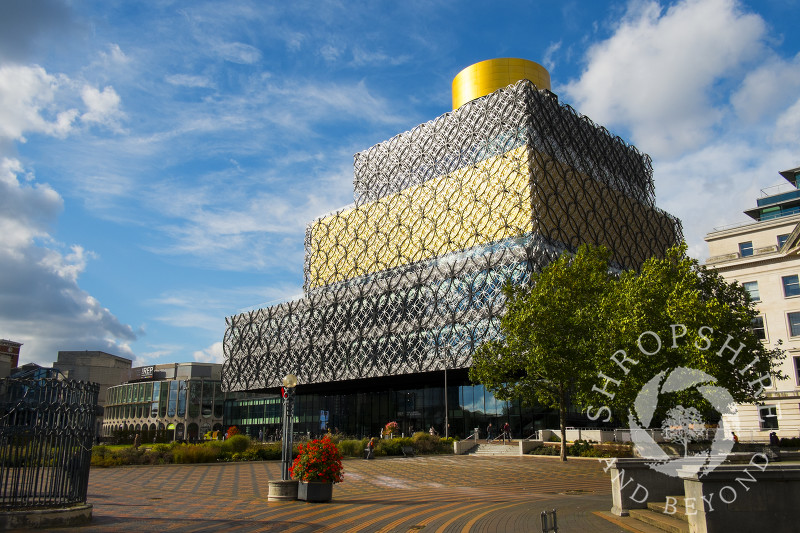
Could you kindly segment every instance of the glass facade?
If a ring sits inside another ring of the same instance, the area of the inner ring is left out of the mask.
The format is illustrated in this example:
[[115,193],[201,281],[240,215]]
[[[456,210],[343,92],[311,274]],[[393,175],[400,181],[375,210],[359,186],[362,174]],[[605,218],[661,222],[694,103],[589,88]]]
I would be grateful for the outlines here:
[[206,432],[223,428],[222,416],[226,394],[222,392],[219,380],[199,379],[188,380],[167,380],[125,384],[109,388],[102,435],[107,438],[123,435],[126,440],[132,433],[142,432],[142,442],[167,441],[184,439],[193,440],[200,439]]
[[[406,387],[385,386],[365,380],[334,391],[304,392],[301,388],[296,395],[294,413],[294,429],[297,434],[314,436],[329,431],[358,438],[378,435],[387,422],[395,421],[399,424],[401,433],[407,435],[420,431],[428,431],[431,426],[441,435],[445,434],[445,406],[443,373],[439,373],[440,383],[432,383],[427,375],[426,383],[414,386],[408,380]],[[477,428],[483,438],[486,433],[486,426],[491,422],[495,428],[509,422],[515,438],[529,437],[538,429],[558,427],[558,416],[555,410],[523,406],[518,402],[500,401],[482,385],[468,383],[465,371],[451,371],[448,377],[447,399],[449,430],[450,436],[466,437]],[[243,432],[255,438],[261,434],[265,440],[280,439],[282,404],[278,393],[244,399],[228,400],[225,405],[225,425],[235,425]],[[581,412],[569,411],[569,425],[586,426],[586,420]]]

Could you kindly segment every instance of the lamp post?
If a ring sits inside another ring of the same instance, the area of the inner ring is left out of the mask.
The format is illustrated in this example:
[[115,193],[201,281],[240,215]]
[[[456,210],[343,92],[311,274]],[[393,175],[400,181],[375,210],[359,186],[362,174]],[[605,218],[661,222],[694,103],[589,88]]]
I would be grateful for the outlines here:
[[449,417],[448,396],[447,373],[448,364],[447,361],[447,357],[445,354],[444,359],[444,389],[445,411],[445,438],[449,438]]
[[289,374],[282,380],[283,388],[283,400],[282,442],[281,465],[281,481],[290,481],[289,470],[292,461],[293,429],[293,408],[295,389],[297,382],[297,378],[293,374]]

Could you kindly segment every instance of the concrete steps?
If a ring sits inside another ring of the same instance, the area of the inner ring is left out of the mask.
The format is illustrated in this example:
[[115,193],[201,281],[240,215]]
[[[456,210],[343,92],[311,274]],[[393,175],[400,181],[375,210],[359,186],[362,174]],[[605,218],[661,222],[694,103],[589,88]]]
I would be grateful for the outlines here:
[[[689,533],[690,531],[688,520],[686,513],[685,500],[684,496],[675,496],[675,505],[667,509],[667,502],[648,502],[647,509],[634,509],[630,510],[630,516],[635,519],[663,531],[671,533]],[[668,510],[672,513],[664,512]]]
[[689,533],[690,529],[687,521],[675,517],[677,515],[668,515],[661,512],[649,509],[633,509],[629,511],[631,517],[639,521],[654,527],[659,530],[671,533]]
[[691,533],[686,513],[684,496],[675,496],[676,502],[673,515],[665,513],[666,507],[666,502],[657,503],[648,501],[648,509],[631,509],[628,516],[620,517],[607,512],[595,512],[595,514],[602,517],[611,522],[619,525],[630,531],[638,533]]
[[478,444],[478,446],[472,450],[471,455],[488,456],[514,456],[519,455],[519,445],[488,444]]

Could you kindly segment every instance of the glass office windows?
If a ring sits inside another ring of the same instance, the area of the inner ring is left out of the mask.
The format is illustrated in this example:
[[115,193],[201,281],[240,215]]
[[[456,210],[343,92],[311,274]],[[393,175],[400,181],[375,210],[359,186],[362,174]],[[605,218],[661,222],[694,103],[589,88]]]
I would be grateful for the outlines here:
[[788,276],[783,276],[782,279],[783,289],[785,297],[791,297],[800,295],[800,280],[797,275],[790,275]]
[[223,413],[224,399],[224,395],[221,389],[221,384],[218,382],[214,382],[214,418],[222,418]]
[[167,407],[167,416],[174,417],[176,413],[177,408],[178,390],[178,381],[169,381],[169,395]]
[[211,417],[213,410],[213,406],[214,390],[213,383],[209,381],[203,381],[202,390],[201,410],[202,416],[206,418]]
[[777,413],[777,409],[775,405],[767,405],[758,407],[760,428],[763,430],[779,429]]
[[189,384],[189,417],[195,418],[199,416],[200,412],[200,405],[202,385],[201,381],[191,381]]
[[784,235],[779,235],[777,236],[777,240],[778,248],[780,249],[785,243],[788,240],[789,234],[782,234]]
[[753,246],[751,241],[743,242],[739,244],[740,257],[747,257],[753,255]]
[[185,380],[181,380],[178,382],[179,386],[178,396],[177,413],[177,417],[185,417],[186,415],[187,386],[187,382]]
[[159,403],[159,416],[163,418],[166,416],[167,411],[168,397],[169,389],[168,382],[161,382],[160,394]]
[[751,282],[746,282],[742,284],[743,286],[750,296],[751,300],[755,302],[760,301],[760,297],[758,284],[755,280]]
[[764,320],[764,316],[758,316],[753,318],[751,325],[752,330],[756,336],[760,340],[765,340],[767,339]]

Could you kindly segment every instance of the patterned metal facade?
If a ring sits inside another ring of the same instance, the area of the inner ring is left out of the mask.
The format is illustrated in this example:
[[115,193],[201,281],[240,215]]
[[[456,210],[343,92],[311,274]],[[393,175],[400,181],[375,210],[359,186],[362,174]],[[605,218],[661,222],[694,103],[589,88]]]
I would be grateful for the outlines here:
[[522,80],[355,155],[355,204],[313,221],[306,230],[303,298],[228,318],[224,344],[223,388],[232,392],[277,387],[285,374],[294,373],[301,383],[319,383],[469,367],[474,349],[485,340],[496,337],[504,305],[501,286],[508,279],[521,284],[560,253],[586,243],[607,245],[620,268],[632,268],[683,239],[679,221],[656,207],[650,158],[559,102],[555,95]]

